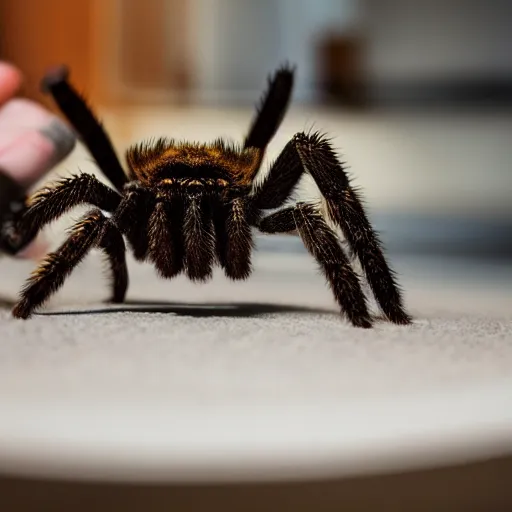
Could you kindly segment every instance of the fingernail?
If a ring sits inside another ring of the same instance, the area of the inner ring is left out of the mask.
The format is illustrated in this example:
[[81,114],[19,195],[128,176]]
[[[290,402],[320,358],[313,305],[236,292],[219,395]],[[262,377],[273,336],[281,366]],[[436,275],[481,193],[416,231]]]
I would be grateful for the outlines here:
[[52,142],[37,131],[29,131],[19,136],[8,146],[0,152],[0,167],[21,185],[26,188],[34,184],[50,167],[53,161],[54,148]]
[[14,95],[20,87],[22,82],[22,75],[19,69],[9,63],[0,60],[0,103],[7,101]]
[[51,141],[54,147],[54,157],[56,162],[58,162],[66,157],[74,148],[76,143],[76,139],[71,129],[59,120],[54,118],[47,126],[40,129],[39,132],[50,141]]

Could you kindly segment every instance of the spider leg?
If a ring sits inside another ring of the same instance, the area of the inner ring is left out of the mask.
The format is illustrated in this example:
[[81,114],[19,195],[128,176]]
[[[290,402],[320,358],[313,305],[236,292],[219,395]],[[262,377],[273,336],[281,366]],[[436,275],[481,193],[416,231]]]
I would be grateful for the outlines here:
[[404,309],[400,288],[397,284],[395,275],[388,265],[384,256],[382,245],[366,214],[359,194],[351,187],[349,180],[341,164],[338,160],[329,142],[318,134],[310,135],[298,132],[287,145],[277,160],[268,177],[254,198],[256,204],[263,209],[276,207],[290,196],[302,173],[307,171],[315,181],[327,204],[327,213],[332,221],[340,227],[356,257],[359,259],[373,293],[381,309],[389,320],[397,324],[410,324],[411,318]]
[[112,294],[110,302],[117,303],[122,303],[126,295],[129,281],[126,260],[126,248],[123,237],[117,227],[107,218],[103,216],[104,220],[104,227],[96,243],[97,247],[104,250],[108,258],[111,269],[112,281],[111,285],[112,289]]
[[253,120],[244,143],[244,147],[254,147],[262,150],[262,155],[271,139],[272,139],[280,125],[285,114],[290,100],[293,87],[294,77],[294,69],[284,64],[273,76],[269,77],[267,89],[260,101],[255,118]]
[[341,246],[335,233],[327,224],[316,207],[307,203],[299,203],[294,207],[286,208],[264,218],[259,222],[258,227],[263,233],[283,233],[297,230],[310,254],[316,259],[328,281],[341,310],[355,327],[370,328],[372,323],[367,304],[366,298],[361,287],[359,280]]
[[167,278],[171,278],[179,274],[184,269],[184,244],[182,227],[183,219],[183,205],[181,199],[176,193],[167,199],[159,200],[150,216],[148,224],[149,254],[151,259],[162,276]]
[[143,262],[149,254],[149,220],[155,205],[156,198],[152,191],[143,186],[138,181],[131,181],[125,186],[124,190],[125,194],[120,203],[113,216],[113,221],[118,227],[122,234],[126,236],[133,252],[135,259]]
[[252,270],[251,263],[251,255],[253,247],[252,231],[248,219],[248,200],[238,197],[225,202],[220,200],[215,203],[214,212],[214,222],[217,246],[216,246],[217,258],[227,277],[234,280],[242,280],[248,278]]
[[205,281],[212,277],[212,269],[214,260],[215,248],[215,239],[213,222],[211,208],[211,198],[202,191],[195,191],[189,190],[185,195],[183,230],[184,234],[185,264],[185,271],[190,280],[197,281]]
[[84,174],[60,180],[57,184],[44,188],[37,192],[29,199],[27,212],[24,214],[21,225],[23,229],[29,229],[37,232],[45,226],[80,204],[90,204],[104,211],[113,212],[121,202],[121,195],[111,188],[101,182],[91,174]]
[[299,157],[295,147],[294,140],[291,140],[285,147],[276,160],[272,165],[268,174],[257,190],[252,199],[256,208],[263,209],[273,209],[281,207],[291,196],[301,177],[306,171]]
[[328,215],[334,223],[340,227],[348,242],[361,264],[373,293],[379,305],[386,316],[392,322],[405,325],[411,323],[411,318],[404,309],[401,293],[396,281],[395,275],[388,265],[383,253],[382,243],[369,221],[358,193],[351,187],[348,178],[328,141],[318,135],[308,136],[304,134],[299,134],[294,137],[295,146],[299,157],[317,184],[322,194],[326,198]]
[[92,210],[83,219],[74,225],[67,240],[54,252],[49,254],[33,274],[22,291],[20,299],[13,310],[13,316],[26,319],[55,292],[60,288],[69,274],[83,259],[92,247],[98,247],[104,250],[109,259],[113,275],[113,292],[112,301],[117,302],[123,302],[128,284],[128,276],[125,259],[125,248],[123,238],[114,224],[99,210]]
[[114,211],[122,198],[117,192],[100,182],[93,175],[84,174],[71,178],[66,178],[54,185],[43,189],[35,193],[29,200],[23,195],[23,200],[11,202],[11,213],[3,223],[3,232],[7,245],[13,249],[9,252],[15,253],[30,242],[44,226],[62,215],[72,208],[81,204],[90,204],[109,212]]
[[102,125],[84,99],[71,85],[68,80],[69,72],[65,66],[60,66],[48,72],[42,81],[42,90],[50,93],[62,112],[78,133],[101,170],[118,191],[122,190],[124,184],[129,181],[121,165],[111,142]]

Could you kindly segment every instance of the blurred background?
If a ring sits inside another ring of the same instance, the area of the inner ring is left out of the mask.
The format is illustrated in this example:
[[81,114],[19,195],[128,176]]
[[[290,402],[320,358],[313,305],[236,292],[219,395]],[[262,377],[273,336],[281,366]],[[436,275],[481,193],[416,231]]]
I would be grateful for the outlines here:
[[[270,162],[295,132],[313,127],[332,135],[356,182],[365,192],[371,215],[391,252],[439,262],[449,275],[466,265],[478,262],[478,269],[508,269],[512,254],[512,58],[512,2],[505,0],[415,0],[192,0],[0,0],[1,58],[17,63],[27,75],[24,93],[53,107],[39,92],[38,83],[47,66],[64,61],[72,68],[72,80],[98,110],[120,152],[137,140],[163,135],[203,140],[221,136],[241,140],[266,82],[267,75],[285,60],[296,64],[298,73],[293,105],[267,156]],[[56,172],[83,170],[96,172],[81,147]],[[268,250],[303,250],[299,240],[281,238],[260,242]]]

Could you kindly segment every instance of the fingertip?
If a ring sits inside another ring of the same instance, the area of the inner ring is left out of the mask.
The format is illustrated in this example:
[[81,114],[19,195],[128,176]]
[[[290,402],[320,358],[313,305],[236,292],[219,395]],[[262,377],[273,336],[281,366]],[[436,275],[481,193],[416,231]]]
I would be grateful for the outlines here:
[[24,187],[31,187],[53,167],[67,156],[74,149],[76,138],[72,129],[57,117],[37,103],[24,99],[13,99],[2,107],[0,118],[0,166]]
[[20,70],[14,66],[6,62],[0,61],[0,104],[3,103],[13,97],[21,86],[23,78]]

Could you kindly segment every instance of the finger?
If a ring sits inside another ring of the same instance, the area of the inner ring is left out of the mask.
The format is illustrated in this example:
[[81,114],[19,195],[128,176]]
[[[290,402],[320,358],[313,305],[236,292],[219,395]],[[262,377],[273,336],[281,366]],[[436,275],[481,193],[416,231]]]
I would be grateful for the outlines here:
[[22,82],[22,76],[20,71],[15,67],[5,62],[0,61],[0,104],[4,103],[14,96],[20,87]]
[[[4,173],[8,174],[25,189],[32,186],[48,172],[53,166],[66,157],[73,148],[75,143],[75,137],[71,129],[56,117],[37,104],[27,100],[13,99],[0,108],[0,167]],[[48,246],[45,236],[41,233],[37,238],[16,256],[23,258],[38,259],[47,252]]]
[[0,109],[0,167],[14,179],[25,188],[29,188],[40,179],[54,166],[68,155],[75,146],[75,137],[72,131],[65,123],[38,104],[27,100],[15,99],[10,101]]

